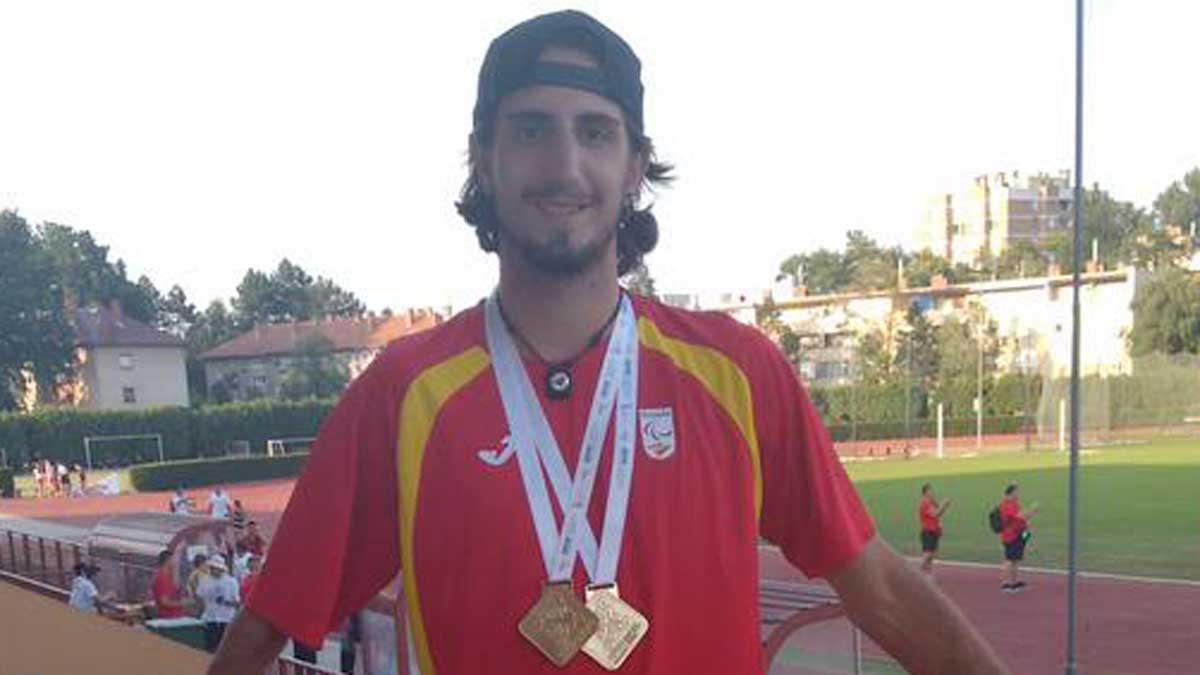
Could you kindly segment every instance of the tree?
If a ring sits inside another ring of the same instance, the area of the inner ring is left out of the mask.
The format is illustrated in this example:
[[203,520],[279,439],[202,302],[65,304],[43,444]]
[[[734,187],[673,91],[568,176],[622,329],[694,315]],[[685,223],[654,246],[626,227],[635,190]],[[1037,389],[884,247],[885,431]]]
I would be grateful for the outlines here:
[[[199,356],[206,351],[236,336],[238,331],[234,318],[221,300],[213,300],[203,313],[196,313],[184,337],[187,346],[186,355],[186,368],[190,397],[193,402],[202,402],[209,399],[210,389],[216,402],[225,402],[231,399],[228,383],[215,382],[211,388],[207,384],[206,372]],[[193,307],[182,296],[182,289],[179,295],[185,306],[184,313]],[[175,289],[167,295],[169,301]]]
[[173,285],[166,295],[159,298],[157,313],[157,325],[162,329],[185,340],[199,317],[195,307],[188,300],[186,294],[179,285]]
[[781,311],[771,298],[767,297],[764,302],[755,306],[755,319],[757,327],[775,341],[779,346],[793,366],[798,365],[800,346],[800,339],[798,334],[787,324],[783,321]]
[[291,400],[312,397],[324,398],[339,395],[349,379],[346,370],[332,354],[332,343],[324,336],[313,334],[300,340],[293,354],[292,365],[283,378],[280,391],[283,398]]
[[851,277],[841,253],[822,248],[810,254],[792,255],[781,264],[779,278],[791,277],[793,285],[805,287],[810,294],[819,295],[834,293],[844,288],[850,283]]
[[38,241],[50,258],[58,285],[62,288],[67,306],[84,307],[118,301],[126,315],[143,323],[154,324],[160,295],[152,282],[144,276],[136,283],[129,281],[123,260],[110,262],[108,258],[109,248],[96,242],[90,232],[47,221],[38,227]]
[[1048,254],[1034,243],[1026,240],[1019,240],[1011,243],[1000,255],[995,262],[998,277],[1002,279],[1044,276],[1048,268]]
[[39,396],[45,397],[54,382],[60,377],[69,373],[73,365],[74,333],[64,313],[63,288],[57,279],[53,261],[37,240],[25,220],[14,211],[0,211],[0,297],[0,410],[14,410],[18,403],[15,394],[26,393],[26,374],[32,375],[38,384]]
[[1154,200],[1154,211],[1162,224],[1179,226],[1190,233],[1190,226],[1194,223],[1200,229],[1200,167],[1191,170],[1180,180],[1173,183]]
[[1154,353],[1174,354],[1184,352],[1195,354],[1200,352],[1200,290],[1186,271],[1172,266],[1160,269],[1137,290],[1132,306],[1134,315],[1133,326],[1128,338],[1131,355],[1136,357]]
[[647,297],[657,298],[655,283],[644,261],[643,261],[621,279],[622,285],[628,290],[633,293]]
[[[947,317],[937,330],[938,358],[935,392],[938,399],[951,407],[950,414],[960,416],[968,414],[980,385],[985,395],[991,391],[1000,345],[996,323],[988,317],[985,309],[980,305],[971,305],[963,317],[955,316]],[[982,350],[982,380],[980,380],[980,358]]]
[[905,262],[904,277],[908,288],[921,288],[930,286],[934,276],[941,275],[953,284],[954,279],[953,266],[949,260],[933,253],[927,248],[913,255],[908,256]]
[[360,317],[365,311],[365,306],[352,294],[328,279],[319,277],[315,280],[299,266],[284,258],[273,273],[268,274],[252,269],[247,271],[238,287],[233,303],[237,325],[243,331],[259,323],[276,323],[333,317]]

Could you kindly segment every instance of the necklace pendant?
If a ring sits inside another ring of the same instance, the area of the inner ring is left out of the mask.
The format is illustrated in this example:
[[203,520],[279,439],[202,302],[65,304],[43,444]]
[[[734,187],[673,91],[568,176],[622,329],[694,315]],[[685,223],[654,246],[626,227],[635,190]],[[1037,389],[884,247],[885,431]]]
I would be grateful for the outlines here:
[[547,371],[545,382],[546,391],[549,398],[553,400],[563,400],[569,397],[572,390],[573,382],[570,367],[564,364],[556,364],[550,366]]

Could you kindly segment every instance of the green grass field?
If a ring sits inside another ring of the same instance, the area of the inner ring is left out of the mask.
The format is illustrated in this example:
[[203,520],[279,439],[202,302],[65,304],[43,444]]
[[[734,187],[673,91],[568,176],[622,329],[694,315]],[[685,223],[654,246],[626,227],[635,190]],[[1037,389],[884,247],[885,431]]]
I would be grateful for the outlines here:
[[[876,521],[882,536],[905,554],[919,555],[916,507],[922,482],[931,481],[938,496],[954,500],[943,521],[945,531],[939,556],[945,559],[994,563],[1002,556],[997,536],[988,529],[987,514],[1009,482],[1018,482],[1024,507],[1038,501],[1041,512],[1032,520],[1034,535],[1025,564],[1042,567],[1065,568],[1067,561],[1067,528],[1068,458],[1061,452],[1008,453],[939,460],[932,458],[853,463],[846,466]],[[1080,570],[1136,575],[1200,580],[1200,440],[1187,439],[1084,450],[1081,458],[1078,556]]]

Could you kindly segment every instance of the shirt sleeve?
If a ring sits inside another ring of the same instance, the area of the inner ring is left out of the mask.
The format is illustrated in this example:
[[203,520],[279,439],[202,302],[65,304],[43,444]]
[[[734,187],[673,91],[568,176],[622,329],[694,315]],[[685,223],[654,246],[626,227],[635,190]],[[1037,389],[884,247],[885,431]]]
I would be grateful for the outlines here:
[[779,547],[786,558],[810,577],[824,577],[848,565],[875,535],[875,526],[841,464],[827,430],[791,366],[773,343],[763,336],[755,335],[754,355],[757,361],[750,380],[760,452],[763,490],[759,532],[765,539]]
[[351,384],[322,426],[306,466],[297,483],[269,549],[260,576],[246,601],[250,610],[298,642],[310,647],[322,645],[325,634],[340,624],[348,614],[359,609],[398,573],[399,563],[395,458],[396,414],[393,396],[380,358]]

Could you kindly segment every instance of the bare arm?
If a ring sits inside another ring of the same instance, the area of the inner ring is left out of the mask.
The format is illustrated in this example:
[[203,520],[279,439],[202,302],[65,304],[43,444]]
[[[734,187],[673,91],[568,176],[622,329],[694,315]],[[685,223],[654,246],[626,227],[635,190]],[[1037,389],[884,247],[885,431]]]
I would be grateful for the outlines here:
[[904,666],[910,672],[920,675],[1003,675],[1009,673],[993,650],[973,628],[953,603],[885,543],[876,538],[844,569],[827,578],[841,597],[851,619]]
[[287,640],[287,636],[249,610],[242,610],[236,617],[229,627],[207,671],[207,675],[243,675],[247,673],[260,673],[277,657]]

